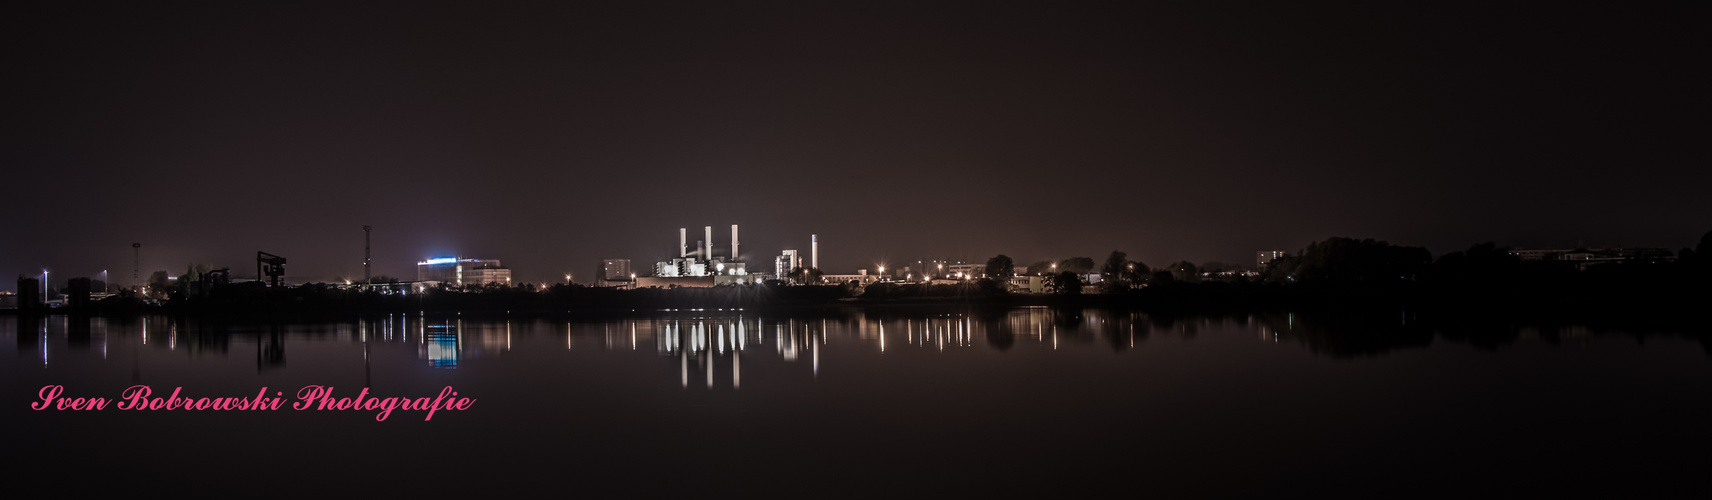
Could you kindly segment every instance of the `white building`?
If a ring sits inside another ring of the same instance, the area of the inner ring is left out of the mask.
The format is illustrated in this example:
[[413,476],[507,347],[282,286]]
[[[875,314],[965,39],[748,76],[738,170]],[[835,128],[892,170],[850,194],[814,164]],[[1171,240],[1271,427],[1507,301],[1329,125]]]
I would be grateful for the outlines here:
[[451,257],[440,257],[418,262],[417,281],[444,283],[452,286],[485,285],[492,283],[510,284],[512,280],[511,270],[503,266],[499,260],[489,259],[470,259]]

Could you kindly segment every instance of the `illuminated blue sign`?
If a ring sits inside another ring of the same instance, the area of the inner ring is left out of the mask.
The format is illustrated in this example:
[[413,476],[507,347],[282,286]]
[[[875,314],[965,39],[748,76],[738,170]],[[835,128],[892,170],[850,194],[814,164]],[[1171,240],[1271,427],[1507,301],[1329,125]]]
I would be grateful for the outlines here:
[[442,257],[438,258],[435,258],[421,262],[421,264],[426,265],[430,265],[452,263],[456,262],[458,260],[454,257]]

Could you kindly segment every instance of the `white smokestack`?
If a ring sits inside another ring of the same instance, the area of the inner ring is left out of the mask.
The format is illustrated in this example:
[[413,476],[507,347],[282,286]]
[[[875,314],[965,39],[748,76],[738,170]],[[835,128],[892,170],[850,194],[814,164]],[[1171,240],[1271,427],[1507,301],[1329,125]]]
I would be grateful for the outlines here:
[[818,269],[818,242],[817,235],[811,234],[811,268]]
[[733,224],[731,230],[732,230],[731,243],[731,255],[730,259],[733,263],[738,260],[739,250],[739,227],[737,224]]
[[705,253],[704,260],[708,260],[711,261],[713,257],[713,251],[712,228],[711,226],[705,226],[704,230],[705,234]]
[[687,228],[680,228],[680,258],[688,258],[687,243]]

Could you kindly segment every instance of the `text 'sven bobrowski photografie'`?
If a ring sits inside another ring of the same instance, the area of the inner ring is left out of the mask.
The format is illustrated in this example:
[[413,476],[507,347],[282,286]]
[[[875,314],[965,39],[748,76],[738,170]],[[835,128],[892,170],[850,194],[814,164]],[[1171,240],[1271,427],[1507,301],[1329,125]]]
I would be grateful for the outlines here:
[[0,18],[5,93],[0,94],[0,424],[12,496],[223,498],[1553,498],[1712,498],[1712,24],[1712,4],[1696,2],[1421,3],[1411,2],[781,2],[437,2],[14,4]]

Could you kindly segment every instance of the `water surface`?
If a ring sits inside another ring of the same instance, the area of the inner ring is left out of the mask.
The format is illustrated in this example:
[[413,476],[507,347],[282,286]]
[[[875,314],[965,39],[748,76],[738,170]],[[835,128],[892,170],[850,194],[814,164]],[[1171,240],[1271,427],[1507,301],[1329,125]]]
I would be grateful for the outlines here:
[[[758,317],[735,311],[677,311],[624,319],[574,322],[398,316],[325,324],[246,324],[153,317],[132,320],[0,317],[0,336],[17,351],[0,359],[9,454],[16,464],[7,477],[111,492],[188,491],[284,497],[376,491],[401,494],[554,493],[597,495],[1020,495],[1121,491],[1128,495],[1252,497],[1286,494],[1420,496],[1704,494],[1703,473],[1712,462],[1712,359],[1700,334],[1495,325],[1431,327],[1410,324],[1411,314],[1168,318],[1121,312],[1026,309],[999,311],[948,310],[923,313],[844,312],[824,316]],[[74,396],[114,398],[137,383],[194,397],[254,396],[264,386],[289,398],[304,385],[332,386],[337,396],[432,397],[447,386],[476,401],[466,412],[396,411],[380,422],[373,411],[31,411],[39,389],[55,383]]]

